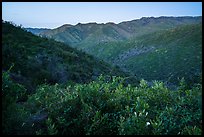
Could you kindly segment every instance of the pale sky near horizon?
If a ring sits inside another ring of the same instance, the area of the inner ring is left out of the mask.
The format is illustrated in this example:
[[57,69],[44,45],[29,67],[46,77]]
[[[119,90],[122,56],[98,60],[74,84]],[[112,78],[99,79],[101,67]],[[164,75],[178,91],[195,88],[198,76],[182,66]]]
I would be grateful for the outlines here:
[[70,24],[75,25],[78,23],[89,23],[87,22],[105,23],[110,22],[119,23],[123,21],[128,21],[136,19],[141,19],[139,18],[144,17],[175,16],[202,16],[202,2],[2,2],[2,19],[6,21],[11,21],[18,25],[22,25],[23,27],[42,28],[52,28],[50,29],[56,28],[64,24]]

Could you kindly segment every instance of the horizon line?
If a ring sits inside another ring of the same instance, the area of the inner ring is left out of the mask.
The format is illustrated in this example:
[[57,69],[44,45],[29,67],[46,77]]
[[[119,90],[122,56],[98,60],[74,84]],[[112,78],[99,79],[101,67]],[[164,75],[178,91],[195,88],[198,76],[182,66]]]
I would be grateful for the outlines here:
[[124,22],[128,22],[138,20],[140,20],[144,18],[155,18],[168,17],[166,18],[171,17],[178,17],[176,18],[181,17],[202,17],[202,15],[183,15],[175,16],[171,15],[173,16],[165,15],[167,16],[163,15],[161,16],[145,16],[138,18],[130,20],[125,20],[118,23],[112,22],[111,21],[109,22],[103,23],[105,22],[99,23],[101,22],[96,22],[92,21],[88,22],[79,22],[75,24],[73,24],[65,23],[57,27],[50,28],[42,27],[25,27],[21,24],[16,24],[15,22],[11,21],[7,21],[2,19],[2,21],[4,21],[9,22],[18,26],[22,26],[24,28],[39,29],[51,29],[51,30],[59,28],[65,25],[69,25],[74,26],[81,24],[79,25],[94,24],[102,25],[105,24],[111,24],[109,23],[113,24],[117,24],[116,25]]

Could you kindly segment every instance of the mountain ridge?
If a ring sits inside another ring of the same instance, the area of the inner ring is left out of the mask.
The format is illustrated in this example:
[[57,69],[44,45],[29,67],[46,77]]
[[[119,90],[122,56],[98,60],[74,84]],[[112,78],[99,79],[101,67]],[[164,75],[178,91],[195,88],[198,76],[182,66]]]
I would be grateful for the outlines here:
[[72,46],[79,48],[80,48],[82,44],[84,49],[85,44],[88,43],[88,45],[92,44],[92,45],[100,43],[129,39],[131,37],[136,36],[140,36],[148,33],[153,32],[160,30],[170,29],[180,25],[197,23],[202,21],[202,16],[190,17],[192,16],[176,17],[167,17],[164,16],[160,17],[142,17],[144,18],[129,21],[121,22],[117,24],[113,23],[105,23],[100,24],[94,23],[84,23],[86,24],[79,23],[70,27],[63,29],[59,29],[63,26],[53,29],[54,30],[43,31],[39,34],[45,37],[52,38],[58,41],[63,42],[64,42],[71,45]]
[[[122,22],[117,24],[109,22],[105,24],[89,23],[84,24],[80,23],[74,26],[69,27],[60,32],[60,29],[50,30],[40,33],[44,37],[51,38],[61,42],[67,43],[71,46],[81,50],[98,58],[123,68],[123,69],[128,71],[134,75],[140,75],[141,71],[137,71],[142,67],[135,65],[138,63],[134,61],[134,59],[130,62],[130,58],[135,58],[136,54],[139,56],[144,56],[141,54],[150,54],[150,51],[160,50],[160,48],[154,45],[163,45],[168,49],[169,47],[164,45],[170,45],[168,44],[172,42],[170,40],[179,47],[178,43],[176,36],[181,33],[181,37],[184,42],[191,38],[191,29],[196,28],[192,25],[202,23],[202,16],[196,16],[170,17],[163,16],[159,17],[143,17],[140,19]],[[138,45],[138,43],[141,43],[141,39],[145,43],[144,46],[135,47],[132,45]],[[198,35],[197,31],[200,33],[199,29],[203,26],[198,27],[196,31],[192,32]],[[199,41],[198,36],[197,39],[193,38],[196,40],[189,42],[194,44],[194,42]],[[153,46],[151,50],[145,48],[148,47],[148,44]],[[159,68],[155,66],[156,68],[155,72],[150,74],[150,76],[155,73],[155,74]],[[157,75],[154,75],[156,80],[158,78],[159,72]],[[175,77],[179,75],[175,75],[174,79],[171,81],[176,81]],[[124,64],[128,65],[127,69],[124,66]],[[188,35],[187,37],[185,34],[186,32]],[[150,78],[144,77],[148,80]],[[186,45],[190,46],[187,42]],[[128,52],[127,49],[131,49]],[[173,66],[169,67],[173,69]],[[173,35],[168,35],[168,33],[171,34]],[[196,47],[200,45],[195,45]],[[194,55],[191,56],[194,58]],[[185,28],[184,30],[181,28]],[[191,47],[192,49],[195,47]],[[160,57],[159,55],[156,57]],[[136,68],[134,69],[130,68]],[[169,74],[166,75],[169,76]]]
[[[100,23],[94,22],[82,23],[80,22],[74,25],[75,24],[71,24],[67,23],[69,24],[66,23],[62,25],[61,25],[58,27],[52,28],[55,29],[59,28],[65,25],[76,26],[76,25],[93,24],[103,25],[106,24],[115,24],[117,25],[123,23],[134,21],[138,20],[151,18],[155,19],[164,18],[162,19],[169,18],[196,18],[194,17],[202,18],[202,16],[160,16],[158,17],[151,16],[147,17],[143,17],[136,19],[128,20],[119,22],[119,23],[112,22]],[[25,29],[29,28],[38,29],[52,29],[50,28],[46,28],[42,27],[44,28],[32,27],[26,27]]]

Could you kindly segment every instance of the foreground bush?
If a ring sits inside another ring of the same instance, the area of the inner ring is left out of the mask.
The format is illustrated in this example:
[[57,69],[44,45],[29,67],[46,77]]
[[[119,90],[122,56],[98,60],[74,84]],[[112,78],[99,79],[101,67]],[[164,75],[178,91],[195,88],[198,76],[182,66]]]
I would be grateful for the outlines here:
[[[29,112],[25,110],[25,108],[21,105],[16,102],[18,102],[22,100],[25,100],[26,96],[26,89],[21,85],[12,81],[10,78],[9,73],[11,68],[6,72],[2,72],[2,130],[3,134],[11,135],[12,134],[22,134],[24,131],[25,133],[24,129],[23,124],[28,117],[29,117]],[[25,129],[28,130],[28,128]]]
[[178,90],[174,91],[167,89],[162,82],[155,81],[153,86],[149,87],[145,80],[141,80],[139,87],[132,87],[131,85],[125,86],[123,84],[124,79],[117,77],[113,77],[111,81],[107,81],[104,76],[100,76],[97,81],[94,81],[88,84],[68,84],[64,86],[56,84],[57,85],[43,85],[39,86],[35,94],[30,97],[27,104],[32,105],[32,113],[36,112],[39,110],[43,110],[49,115],[44,125],[45,128],[37,130],[35,134],[53,134],[78,135],[82,134],[89,135],[111,135],[115,134],[124,135],[153,135],[166,134],[170,135],[185,134],[189,135],[190,134],[200,135],[201,133],[202,112],[201,84],[197,84],[191,89],[186,89],[182,81]]

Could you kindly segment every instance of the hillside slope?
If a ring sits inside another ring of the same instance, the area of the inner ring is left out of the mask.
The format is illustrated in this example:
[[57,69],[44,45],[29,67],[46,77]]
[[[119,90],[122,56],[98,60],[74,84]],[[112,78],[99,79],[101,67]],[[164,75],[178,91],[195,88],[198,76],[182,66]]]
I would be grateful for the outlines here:
[[198,16],[199,17],[156,17],[158,18],[152,17],[143,17],[143,18],[125,22],[122,22],[118,24],[112,23],[111,22],[104,24],[90,23],[84,24],[78,23],[77,25],[71,26],[73,25],[68,25],[68,27],[64,27],[65,25],[55,29],[46,31],[43,31],[40,35],[50,38],[52,38],[58,41],[63,42],[64,42],[71,45],[70,46],[76,47],[82,49],[86,51],[91,48],[97,44],[105,43],[115,41],[119,41],[128,39],[132,37],[139,36],[143,36],[141,35],[152,33],[161,30],[165,30],[177,27],[177,26],[191,24],[198,23],[202,22],[202,17]]
[[174,83],[179,80],[177,78],[185,77],[189,82],[193,82],[196,76],[200,74],[202,70],[201,65],[202,67],[202,24],[195,24],[193,25],[185,25],[172,29],[157,32],[145,35],[120,42],[114,42],[103,44],[98,44],[87,52],[108,62],[112,63],[119,66],[124,70],[132,73],[140,78],[143,78],[149,80],[155,79],[160,80],[169,80]]
[[51,38],[53,38],[59,41],[70,44],[70,46],[80,49],[98,58],[119,66],[125,71],[132,73],[140,78],[144,78],[148,80],[156,79],[159,80],[169,80],[174,83],[178,83],[178,77],[186,77],[187,81],[193,82],[195,73],[197,76],[201,71],[201,54],[202,25],[194,25],[197,24],[201,24],[202,20],[202,16],[194,17],[190,17],[144,17],[140,19],[124,22],[117,24],[113,23],[99,24],[95,23],[81,24],[80,23],[74,26],[70,26],[63,29],[58,28],[53,30],[42,32],[42,35]]
[[2,22],[2,51],[3,55],[2,66],[2,70],[4,71],[8,70],[14,63],[14,66],[11,71],[12,73],[11,75],[14,80],[26,86],[29,90],[33,90],[37,85],[44,83],[48,83],[52,84],[57,83],[65,83],[69,81],[80,83],[84,83],[93,80],[101,74],[108,75],[125,76],[129,76],[117,68],[113,67],[106,63],[102,61],[94,59],[94,57],[72,48],[65,44],[39,37],[25,31],[19,27],[15,27],[11,24],[7,22]]

